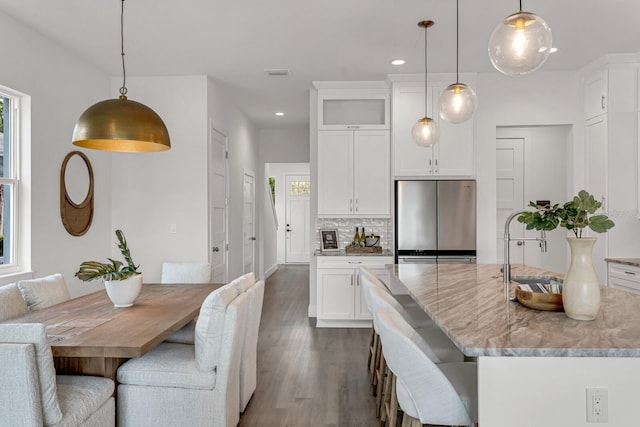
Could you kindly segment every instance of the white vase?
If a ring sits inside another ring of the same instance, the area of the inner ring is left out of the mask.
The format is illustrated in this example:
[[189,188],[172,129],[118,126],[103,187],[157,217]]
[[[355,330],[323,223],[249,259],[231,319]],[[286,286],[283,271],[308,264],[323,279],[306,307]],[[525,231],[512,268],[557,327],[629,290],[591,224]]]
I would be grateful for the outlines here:
[[142,274],[138,274],[129,277],[123,280],[104,281],[106,291],[110,299],[113,303],[115,307],[131,307],[140,292],[142,284]]
[[581,238],[567,237],[567,241],[570,247],[571,253],[571,258],[569,268],[564,278],[562,295],[564,309],[567,316],[576,320],[591,320],[595,319],[599,311],[600,305],[600,285],[592,263],[592,250],[597,238]]

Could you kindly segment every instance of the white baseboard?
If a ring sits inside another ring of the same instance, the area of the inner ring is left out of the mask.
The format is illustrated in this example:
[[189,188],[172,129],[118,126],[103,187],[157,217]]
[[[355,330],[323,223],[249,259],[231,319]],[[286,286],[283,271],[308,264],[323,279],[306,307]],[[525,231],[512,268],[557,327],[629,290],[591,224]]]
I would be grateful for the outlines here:
[[265,271],[265,280],[277,270],[278,266],[276,263],[275,265],[274,265]]

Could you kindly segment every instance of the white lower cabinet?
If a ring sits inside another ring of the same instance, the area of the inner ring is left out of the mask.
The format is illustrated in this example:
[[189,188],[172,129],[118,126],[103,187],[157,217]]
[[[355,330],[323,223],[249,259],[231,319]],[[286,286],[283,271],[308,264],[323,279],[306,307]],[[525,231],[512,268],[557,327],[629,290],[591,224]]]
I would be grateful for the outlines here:
[[615,288],[637,294],[640,294],[640,267],[608,261],[608,287]]
[[388,281],[390,276],[384,265],[393,263],[393,258],[388,256],[319,256],[317,263],[317,327],[370,327],[372,316],[367,307],[365,297],[360,284],[359,270],[360,266],[366,266],[384,282]]

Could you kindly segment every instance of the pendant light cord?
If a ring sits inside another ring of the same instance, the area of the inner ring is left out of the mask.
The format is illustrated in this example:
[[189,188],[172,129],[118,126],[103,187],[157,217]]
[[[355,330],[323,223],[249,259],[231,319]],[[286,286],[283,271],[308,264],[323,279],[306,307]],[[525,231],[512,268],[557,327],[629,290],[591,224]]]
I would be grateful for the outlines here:
[[120,24],[121,46],[122,69],[123,71],[123,82],[122,86],[119,90],[121,96],[125,96],[127,92],[126,83],[126,72],[125,63],[124,40],[124,0],[121,0],[121,15]]
[[425,29],[425,36],[424,34],[425,42],[425,117],[428,117],[428,111],[427,92],[427,69],[428,71],[427,64],[427,56],[428,58],[427,51],[427,36],[428,26],[425,26],[424,31]]
[[456,0],[456,84],[459,84],[459,0]]

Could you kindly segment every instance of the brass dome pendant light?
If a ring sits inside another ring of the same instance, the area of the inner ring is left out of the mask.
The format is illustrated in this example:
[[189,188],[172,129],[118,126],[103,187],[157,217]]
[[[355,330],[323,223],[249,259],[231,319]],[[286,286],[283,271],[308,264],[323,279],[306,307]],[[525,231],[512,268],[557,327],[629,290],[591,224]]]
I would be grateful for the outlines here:
[[459,82],[459,5],[458,7],[459,0],[456,0],[456,83],[449,85],[441,94],[439,100],[439,112],[440,118],[454,124],[458,124],[469,120],[473,115],[477,106],[477,97],[472,88],[465,84]]
[[522,11],[522,0],[520,0],[520,11],[507,17],[494,30],[489,40],[488,53],[493,66],[499,71],[506,75],[516,76],[528,74],[540,68],[547,59],[551,51],[552,45],[552,34],[550,28],[543,19],[532,13]]
[[417,121],[412,128],[412,138],[417,145],[424,147],[428,147],[434,144],[438,141],[440,132],[437,122],[428,116],[427,75],[427,29],[435,23],[429,19],[418,23],[419,27],[424,28],[425,36],[425,116]]
[[123,82],[118,99],[110,99],[96,103],[83,112],[74,127],[72,143],[80,147],[106,151],[121,152],[154,152],[170,150],[170,140],[168,131],[160,116],[150,108],[141,103],[127,99],[126,74],[124,55],[124,0],[121,1],[121,51],[123,74]]

